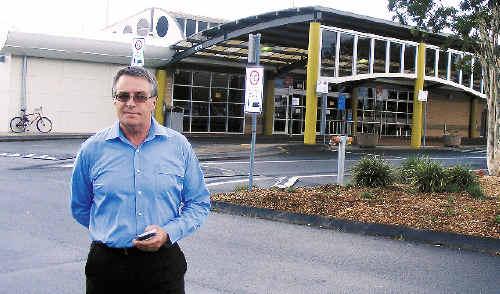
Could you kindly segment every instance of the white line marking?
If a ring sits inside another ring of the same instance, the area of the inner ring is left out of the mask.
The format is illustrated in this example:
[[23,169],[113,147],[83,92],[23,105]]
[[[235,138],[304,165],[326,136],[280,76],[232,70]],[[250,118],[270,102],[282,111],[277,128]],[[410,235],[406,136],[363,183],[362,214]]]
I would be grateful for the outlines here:
[[5,156],[10,157],[18,157],[21,155],[19,153],[15,153],[13,154],[8,154]]
[[0,156],[5,156],[9,153],[0,153]]
[[[234,180],[221,182],[214,182],[206,184],[207,187],[214,186],[222,185],[226,184],[237,183],[248,182],[248,179],[242,179],[238,180]],[[255,181],[260,180],[270,179],[268,177],[264,177],[262,178],[256,178],[252,179]]]
[[289,177],[288,181],[283,184],[279,185],[277,185],[277,187],[282,189],[291,187],[292,186],[297,182],[298,178],[299,177],[295,176],[290,178]]
[[59,167],[64,168],[73,168],[74,166],[74,164],[62,164],[64,165],[60,165]]
[[28,154],[21,157],[25,158],[29,158],[34,156],[37,154],[32,153],[30,154]]
[[273,187],[277,186],[276,187],[285,179],[286,179],[286,176],[284,176],[279,178],[278,179],[272,186]]

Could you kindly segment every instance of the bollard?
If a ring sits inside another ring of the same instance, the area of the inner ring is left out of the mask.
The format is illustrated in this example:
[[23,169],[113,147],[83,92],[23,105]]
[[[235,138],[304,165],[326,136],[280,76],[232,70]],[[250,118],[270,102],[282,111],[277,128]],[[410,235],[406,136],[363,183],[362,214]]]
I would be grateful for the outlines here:
[[341,186],[344,186],[344,171],[345,155],[345,151],[347,140],[347,136],[343,135],[341,137],[340,135],[340,140],[338,148],[338,163],[337,180],[337,184]]

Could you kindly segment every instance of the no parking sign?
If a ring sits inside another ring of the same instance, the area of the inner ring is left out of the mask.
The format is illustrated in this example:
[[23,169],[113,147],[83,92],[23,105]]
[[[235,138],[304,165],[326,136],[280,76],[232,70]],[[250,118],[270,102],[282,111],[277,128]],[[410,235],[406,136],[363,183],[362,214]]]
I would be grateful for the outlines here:
[[132,47],[133,53],[132,57],[131,66],[144,66],[144,52],[145,38],[141,37],[138,37],[133,39]]

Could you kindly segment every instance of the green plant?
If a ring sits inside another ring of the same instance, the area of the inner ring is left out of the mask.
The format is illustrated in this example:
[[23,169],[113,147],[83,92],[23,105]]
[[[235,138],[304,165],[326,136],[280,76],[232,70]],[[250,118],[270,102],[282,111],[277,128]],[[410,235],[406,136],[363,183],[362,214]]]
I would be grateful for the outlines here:
[[398,177],[400,182],[406,184],[412,184],[415,180],[416,170],[419,165],[425,164],[425,162],[429,160],[425,157],[421,157],[411,156],[410,157],[402,162],[400,167],[398,169]]
[[452,188],[456,188],[459,191],[463,191],[467,189],[467,187],[473,186],[478,184],[478,179],[474,172],[470,171],[467,167],[458,165],[452,167],[448,169],[448,186],[456,186]]
[[[244,185],[237,185],[233,188],[233,192],[243,192],[248,191],[248,185],[242,184]],[[252,189],[257,189],[258,187],[259,186],[253,185]]]
[[475,199],[485,199],[486,197],[480,185],[479,184],[475,184],[466,188],[467,193],[469,193],[469,195]]
[[385,160],[372,156],[364,157],[354,166],[352,170],[353,182],[356,186],[375,187],[383,187],[388,186],[394,183],[395,179],[394,171],[390,165]]
[[368,191],[365,191],[361,193],[361,198],[367,200],[371,200],[376,198],[376,195]]
[[500,224],[500,214],[497,214],[495,220],[496,223],[499,224]]
[[295,193],[297,190],[298,189],[292,186],[289,187],[285,190],[289,193]]
[[439,163],[426,159],[417,165],[415,171],[415,179],[414,184],[420,192],[444,192],[448,183],[448,177],[446,169]]

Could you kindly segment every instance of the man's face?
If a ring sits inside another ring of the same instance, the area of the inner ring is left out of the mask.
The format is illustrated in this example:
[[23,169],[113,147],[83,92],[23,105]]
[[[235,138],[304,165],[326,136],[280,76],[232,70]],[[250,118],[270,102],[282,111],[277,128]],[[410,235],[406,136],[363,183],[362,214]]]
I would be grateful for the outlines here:
[[115,97],[114,103],[120,124],[126,127],[135,129],[139,128],[147,128],[151,119],[151,112],[155,109],[156,97],[150,98],[143,102],[140,102],[136,97],[142,96],[145,97],[150,97],[152,88],[151,84],[146,79],[132,76],[123,75],[117,80],[116,87],[116,95],[126,96],[126,92],[131,97],[127,102],[121,101]]

